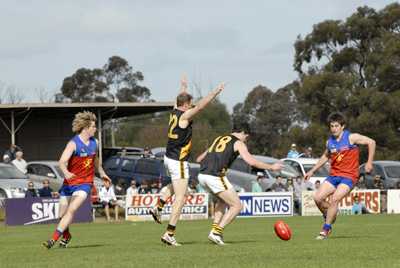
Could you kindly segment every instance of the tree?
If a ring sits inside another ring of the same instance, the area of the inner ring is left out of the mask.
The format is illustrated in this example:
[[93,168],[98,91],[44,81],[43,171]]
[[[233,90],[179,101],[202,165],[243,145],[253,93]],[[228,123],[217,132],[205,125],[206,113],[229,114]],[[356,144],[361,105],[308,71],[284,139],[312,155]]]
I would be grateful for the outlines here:
[[[102,68],[89,69],[85,68],[80,68],[72,75],[65,78],[61,88],[61,93],[73,102],[111,102],[115,101],[126,102],[124,101],[134,102],[151,101],[150,98],[151,92],[147,87],[141,86],[138,84],[145,79],[141,72],[134,72],[133,69],[126,60],[118,56],[112,56]],[[57,99],[61,101],[60,95]]]
[[[396,158],[400,156],[399,151],[400,141],[398,137],[400,104],[400,4],[394,3],[379,11],[369,7],[359,7],[355,13],[343,21],[336,21],[328,20],[315,25],[312,32],[304,38],[298,37],[295,46],[296,53],[294,67],[300,76],[300,85],[295,91],[296,98],[306,127],[302,130],[315,129],[324,129],[327,116],[334,111],[343,111],[348,118],[348,125],[352,131],[363,133],[376,139],[378,146],[377,158]],[[367,152],[363,152],[364,160]]]

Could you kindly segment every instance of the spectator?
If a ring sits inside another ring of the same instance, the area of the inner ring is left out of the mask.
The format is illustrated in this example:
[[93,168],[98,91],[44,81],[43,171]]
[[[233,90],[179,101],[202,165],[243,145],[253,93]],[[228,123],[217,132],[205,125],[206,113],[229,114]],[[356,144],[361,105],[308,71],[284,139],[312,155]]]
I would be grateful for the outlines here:
[[145,179],[143,179],[141,184],[138,190],[138,193],[141,194],[151,194],[152,192],[151,193],[151,188],[149,184],[149,181]]
[[316,180],[315,182],[314,189],[317,190],[319,189],[321,184],[319,180]]
[[373,184],[373,188],[375,189],[379,189],[379,183],[381,180],[381,176],[377,174],[377,175],[374,176]]
[[293,178],[289,177],[287,180],[286,187],[289,192],[294,192],[295,188],[294,190]]
[[265,176],[263,172],[257,172],[257,176],[256,181],[252,181],[251,184],[252,182],[252,187],[251,192],[263,192],[261,184],[261,182],[264,176]]
[[133,196],[138,194],[138,189],[136,184],[136,180],[133,178],[131,181],[131,186],[127,189],[126,198],[127,206],[133,205],[132,204],[132,202]]
[[3,155],[3,161],[7,163],[9,163],[15,159],[16,157],[16,152],[22,150],[19,147],[14,144],[11,144],[8,150],[7,149]]
[[291,146],[291,148],[288,153],[287,156],[287,158],[298,158],[300,155],[296,148],[296,144],[294,142]]
[[307,158],[313,158],[312,149],[312,147],[308,147],[308,149],[307,147],[302,156],[302,157]]
[[366,209],[364,204],[359,202],[359,199],[357,195],[355,195],[354,198],[354,200],[351,212],[352,215],[360,215],[364,213],[362,212],[366,210]]
[[27,163],[23,158],[23,152],[21,151],[17,151],[15,155],[16,156],[14,160],[11,161],[12,164],[19,170],[23,173],[26,174],[27,172]]
[[377,189],[381,190],[385,190],[385,188],[384,184],[382,180],[379,180],[378,183],[377,187],[378,185]]
[[134,179],[131,180],[131,185],[127,190],[127,194],[128,196],[132,196],[138,194],[138,190],[136,182],[136,180]]
[[360,174],[359,179],[354,188],[355,190],[366,189],[365,180],[365,178],[363,174]]
[[190,180],[188,187],[188,193],[190,194],[197,193],[197,188],[198,182],[196,180],[192,179],[193,180]]
[[159,185],[157,181],[153,181],[151,184],[151,192],[152,194],[156,194],[159,193],[160,190]]
[[[125,186],[125,180],[123,179],[119,179],[115,187],[115,194],[117,199],[117,203],[118,207],[124,208],[125,206],[125,197],[126,193]],[[115,210],[118,211],[118,210],[119,209]]]
[[124,146],[121,150],[121,156],[126,156],[127,154],[127,150]]
[[152,152],[149,147],[146,146],[144,149],[142,157],[145,158],[154,158],[154,154],[153,156]]
[[36,189],[35,190],[33,182],[29,181],[28,182],[28,188],[26,192],[25,193],[25,198],[29,198],[38,197],[38,195]]
[[400,189],[400,181],[398,181],[395,186],[395,189]]
[[42,183],[43,183],[43,187],[40,189],[39,190],[39,196],[42,197],[54,197],[52,198],[58,197],[58,193],[53,191],[50,187],[50,181],[48,179],[44,179]]
[[278,175],[276,178],[275,184],[274,182],[271,187],[271,191],[276,192],[281,192],[288,191],[288,190],[286,186],[282,181],[282,176]]
[[114,207],[115,213],[115,220],[118,220],[118,208],[116,196],[114,190],[114,188],[109,180],[105,179],[103,181],[103,185],[99,193],[100,202],[102,203],[103,207],[105,210],[107,221],[110,221],[110,210],[109,212],[110,207]]

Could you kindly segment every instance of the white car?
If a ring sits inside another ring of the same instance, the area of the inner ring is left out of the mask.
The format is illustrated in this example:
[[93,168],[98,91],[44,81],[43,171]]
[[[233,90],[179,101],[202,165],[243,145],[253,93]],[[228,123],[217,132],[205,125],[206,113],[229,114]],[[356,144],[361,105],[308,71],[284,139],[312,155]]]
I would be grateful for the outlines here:
[[[64,176],[61,170],[57,161],[32,161],[28,162],[27,169],[27,175],[30,180],[37,183],[41,185],[44,179],[48,179],[50,182],[50,186],[53,191],[58,191],[62,185],[64,180]],[[94,181],[94,185],[98,191],[102,185],[101,179],[95,176]]]
[[[281,160],[285,163],[286,163],[292,167],[297,171],[304,176],[319,160],[320,159],[314,158],[285,158]],[[310,182],[314,185],[317,180],[319,180],[321,184],[329,175],[330,167],[328,163],[327,163],[314,173],[314,175],[310,178]]]

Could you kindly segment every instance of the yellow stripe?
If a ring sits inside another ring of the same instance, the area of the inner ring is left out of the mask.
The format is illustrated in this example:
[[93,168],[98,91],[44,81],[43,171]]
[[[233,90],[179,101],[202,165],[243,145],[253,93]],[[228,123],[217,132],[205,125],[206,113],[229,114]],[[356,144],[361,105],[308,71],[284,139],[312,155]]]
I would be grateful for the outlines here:
[[190,153],[192,145],[192,141],[190,140],[188,143],[188,144],[181,148],[179,158],[179,160],[182,160],[183,159]]
[[224,180],[224,178],[225,177],[221,176],[219,177],[223,186],[225,190],[228,190],[228,188]]
[[184,162],[183,161],[179,161],[180,165],[180,175],[181,179],[182,179],[186,178],[184,176]]

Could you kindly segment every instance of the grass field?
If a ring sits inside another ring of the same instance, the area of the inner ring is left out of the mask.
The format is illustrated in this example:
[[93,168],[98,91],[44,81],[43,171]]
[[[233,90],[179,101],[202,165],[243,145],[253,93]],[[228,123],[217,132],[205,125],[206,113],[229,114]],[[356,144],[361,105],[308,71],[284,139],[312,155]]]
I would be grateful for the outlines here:
[[329,240],[319,241],[314,239],[321,226],[321,217],[292,217],[284,219],[292,229],[293,235],[290,241],[281,241],[274,234],[273,225],[277,218],[264,218],[238,219],[224,231],[225,241],[230,244],[222,248],[209,243],[207,237],[211,221],[186,221],[179,224],[177,230],[177,240],[184,245],[178,248],[163,246],[159,239],[166,225],[157,225],[152,222],[130,223],[113,223],[77,224],[71,228],[73,239],[69,248],[65,249],[55,248],[48,250],[41,247],[41,242],[49,237],[54,229],[53,225],[42,225],[18,227],[10,227],[0,226],[0,267],[304,267],[400,267],[400,215],[364,215],[362,216],[345,216],[339,217]]

